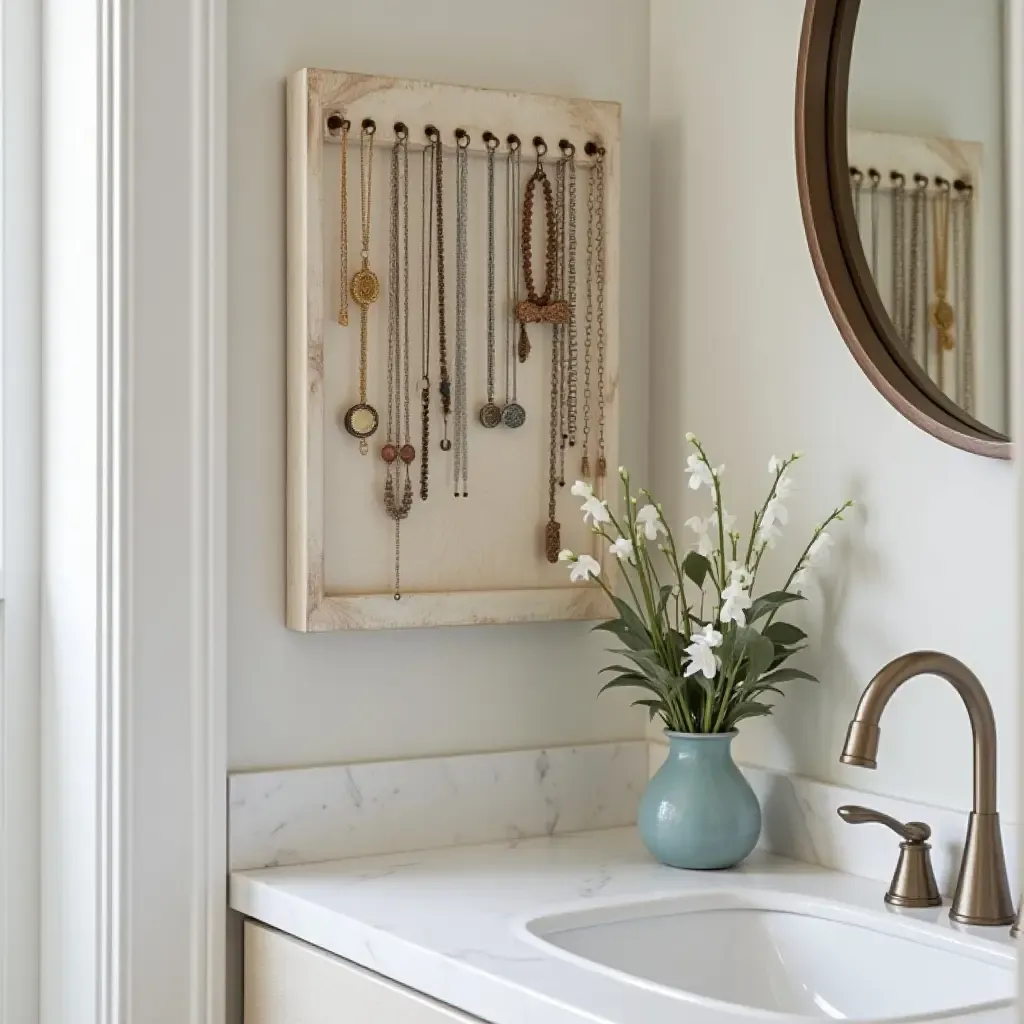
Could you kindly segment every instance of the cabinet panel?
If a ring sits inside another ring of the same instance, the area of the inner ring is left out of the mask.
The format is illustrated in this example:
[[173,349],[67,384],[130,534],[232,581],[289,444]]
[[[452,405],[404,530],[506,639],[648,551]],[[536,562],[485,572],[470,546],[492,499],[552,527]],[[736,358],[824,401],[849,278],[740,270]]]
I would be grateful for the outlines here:
[[251,921],[246,921],[244,940],[244,1024],[380,1024],[383,1020],[389,1024],[480,1024],[480,1019],[462,1013],[294,938]]

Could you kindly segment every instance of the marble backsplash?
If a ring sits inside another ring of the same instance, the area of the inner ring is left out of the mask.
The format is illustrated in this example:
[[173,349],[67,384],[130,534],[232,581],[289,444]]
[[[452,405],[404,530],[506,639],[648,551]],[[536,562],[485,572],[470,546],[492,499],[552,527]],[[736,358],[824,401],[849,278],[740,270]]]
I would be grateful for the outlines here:
[[[664,743],[625,742],[295,769],[234,773],[229,780],[229,864],[234,871],[617,827],[632,824],[647,780],[666,754]],[[741,766],[762,804],[764,823],[760,846],[772,853],[888,883],[898,859],[898,839],[886,828],[874,825],[848,825],[835,812],[844,803],[864,804],[903,820],[924,820],[932,827],[933,865],[942,892],[952,895],[967,826],[967,813],[885,797],[749,765]],[[1003,821],[1004,846],[1011,880],[1017,878],[1017,826]]]

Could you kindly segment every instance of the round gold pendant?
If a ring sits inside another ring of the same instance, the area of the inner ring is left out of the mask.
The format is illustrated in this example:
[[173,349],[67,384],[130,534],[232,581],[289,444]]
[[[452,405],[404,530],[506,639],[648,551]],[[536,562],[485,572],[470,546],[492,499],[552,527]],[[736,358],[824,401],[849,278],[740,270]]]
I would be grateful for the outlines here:
[[933,302],[931,310],[931,318],[933,325],[943,331],[948,331],[955,323],[955,316],[953,308],[949,302],[944,299],[940,298]]
[[482,426],[486,428],[496,428],[502,421],[502,413],[500,408],[492,402],[487,402],[479,411],[479,420]]
[[344,415],[344,426],[347,432],[353,436],[362,440],[374,434],[378,427],[379,419],[377,411],[370,404],[359,403],[350,408]]
[[364,267],[353,276],[351,284],[351,294],[354,300],[360,305],[369,305],[378,300],[380,293],[380,283],[375,273]]

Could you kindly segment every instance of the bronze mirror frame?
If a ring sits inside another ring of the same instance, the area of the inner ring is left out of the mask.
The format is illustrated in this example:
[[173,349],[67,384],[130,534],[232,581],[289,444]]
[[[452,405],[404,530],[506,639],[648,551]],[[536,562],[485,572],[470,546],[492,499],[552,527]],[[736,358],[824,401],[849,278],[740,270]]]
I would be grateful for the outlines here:
[[977,421],[945,396],[903,348],[874,283],[859,237],[848,176],[847,113],[851,54],[860,0],[806,0],[798,63],[796,90],[796,153],[799,192],[805,230],[815,270],[830,311],[850,351],[871,382],[896,409],[917,426],[954,447],[988,457],[1010,459],[1013,448],[1009,437]]

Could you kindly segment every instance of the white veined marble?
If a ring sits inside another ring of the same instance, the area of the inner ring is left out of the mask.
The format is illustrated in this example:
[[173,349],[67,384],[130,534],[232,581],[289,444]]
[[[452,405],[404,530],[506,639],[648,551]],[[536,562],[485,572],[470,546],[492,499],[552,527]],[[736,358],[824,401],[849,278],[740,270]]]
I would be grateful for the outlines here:
[[233,774],[229,781],[229,864],[233,870],[294,864],[617,827],[635,822],[638,803],[647,781],[648,753],[645,741],[580,746]]

